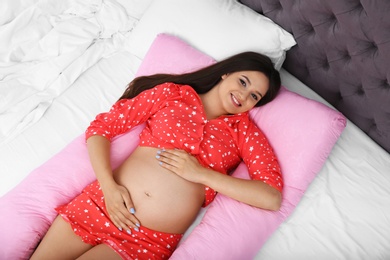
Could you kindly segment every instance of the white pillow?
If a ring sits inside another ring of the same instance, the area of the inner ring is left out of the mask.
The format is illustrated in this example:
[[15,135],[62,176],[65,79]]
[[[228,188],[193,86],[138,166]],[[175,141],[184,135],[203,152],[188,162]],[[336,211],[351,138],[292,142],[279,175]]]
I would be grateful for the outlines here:
[[142,59],[143,59],[156,36],[160,33],[165,33],[177,36],[196,48],[217,60],[223,59],[237,53],[245,51],[255,51],[269,56],[274,63],[276,68],[280,68],[285,58],[285,52],[296,44],[293,36],[269,19],[257,13],[251,9],[234,0],[157,0],[152,3],[146,11],[134,29],[128,40],[127,50]]

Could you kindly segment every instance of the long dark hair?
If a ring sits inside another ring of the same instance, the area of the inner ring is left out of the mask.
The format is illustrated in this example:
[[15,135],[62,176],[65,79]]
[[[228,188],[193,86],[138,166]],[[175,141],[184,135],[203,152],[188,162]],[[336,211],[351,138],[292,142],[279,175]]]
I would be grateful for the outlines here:
[[214,87],[221,80],[221,76],[225,74],[241,71],[258,71],[263,73],[269,80],[269,89],[256,105],[257,106],[263,105],[273,100],[280,89],[281,81],[279,73],[274,67],[271,61],[267,56],[253,52],[243,52],[209,66],[193,72],[182,74],[158,74],[138,77],[129,83],[127,88],[119,100],[124,99],[133,98],[143,91],[152,88],[157,85],[167,82],[172,82],[178,84],[190,85],[198,94],[204,94]]

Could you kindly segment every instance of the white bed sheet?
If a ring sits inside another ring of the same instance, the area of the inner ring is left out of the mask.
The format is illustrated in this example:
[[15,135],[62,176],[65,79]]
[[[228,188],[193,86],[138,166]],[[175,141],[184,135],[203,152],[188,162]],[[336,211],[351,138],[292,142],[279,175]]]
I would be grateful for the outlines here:
[[[377,145],[349,121],[347,126],[332,152],[324,167],[310,186],[292,216],[286,221],[280,227],[259,252],[255,259],[390,259],[390,190],[390,155]],[[46,161],[76,137],[83,133],[88,124],[97,113],[107,110],[123,91],[126,85],[133,77],[141,61],[130,53],[120,48],[113,48],[101,55],[85,59],[89,65],[79,68],[67,85],[51,98],[37,118],[15,132],[12,138],[0,144],[0,197],[14,187],[34,169]],[[325,103],[321,98],[287,72],[282,69],[281,73],[283,83],[287,88],[303,95]],[[15,16],[27,7],[41,1],[25,1],[25,6],[16,6],[13,13],[5,13],[9,16]],[[185,239],[206,211],[202,210],[195,222],[185,234]],[[113,46],[114,42],[107,40],[103,46]],[[1,24],[11,17],[2,16]],[[3,51],[1,58],[8,57]],[[9,0],[1,3],[16,3]],[[102,3],[102,1],[93,1],[89,3]],[[0,120],[0,125],[5,122]]]
[[0,196],[16,185],[33,169],[37,167],[57,152],[77,135],[82,133],[93,115],[108,108],[122,92],[127,82],[132,79],[140,61],[124,50],[128,36],[150,2],[138,0],[89,0],[65,0],[60,2],[53,0],[33,0],[23,1],[5,0],[0,2],[0,96]]
[[43,115],[40,120],[6,143],[0,144],[0,196],[2,196],[13,187],[19,183],[26,175],[58,152],[77,136],[83,134],[90,121],[100,112],[108,110],[112,104],[116,101],[123,92],[127,83],[131,81],[141,61],[130,53],[125,51],[120,51],[109,57],[103,58],[84,73],[61,96],[56,98],[51,105]]

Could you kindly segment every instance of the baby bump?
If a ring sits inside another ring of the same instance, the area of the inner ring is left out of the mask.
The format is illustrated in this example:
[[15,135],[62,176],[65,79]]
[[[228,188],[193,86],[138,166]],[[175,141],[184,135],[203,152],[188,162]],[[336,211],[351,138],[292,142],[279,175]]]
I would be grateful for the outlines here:
[[184,233],[194,220],[204,200],[204,187],[205,186],[187,181],[160,166],[155,158],[158,149],[147,147],[139,147],[133,153],[115,172],[114,177],[118,183],[126,187],[130,193],[136,212],[136,216],[140,221],[142,225],[150,229],[170,233]]

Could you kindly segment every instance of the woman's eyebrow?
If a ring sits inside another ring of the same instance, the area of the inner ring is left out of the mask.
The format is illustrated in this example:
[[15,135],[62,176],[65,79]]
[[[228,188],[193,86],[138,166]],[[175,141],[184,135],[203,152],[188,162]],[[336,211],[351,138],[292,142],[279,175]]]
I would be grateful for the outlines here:
[[243,75],[242,76],[249,82],[247,83],[251,84],[251,82],[247,76]]

